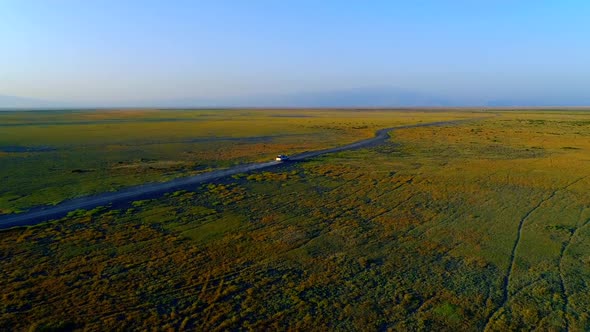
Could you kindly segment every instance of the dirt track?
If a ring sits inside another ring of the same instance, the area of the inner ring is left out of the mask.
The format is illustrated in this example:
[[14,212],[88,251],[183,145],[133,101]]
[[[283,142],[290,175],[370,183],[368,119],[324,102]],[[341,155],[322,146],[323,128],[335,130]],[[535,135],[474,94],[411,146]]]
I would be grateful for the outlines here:
[[[165,193],[193,185],[207,182],[233,175],[273,167],[282,163],[278,161],[271,161],[267,162],[239,165],[228,169],[218,170],[189,177],[175,179],[167,182],[157,183],[149,183],[131,187],[118,191],[83,197],[65,201],[55,206],[35,208],[23,213],[0,216],[0,229],[6,229],[14,227],[28,226],[63,217],[69,212],[79,209],[92,209],[104,205],[122,206],[136,200],[158,197]],[[388,133],[395,130],[420,127],[456,124],[467,121],[473,121],[474,119],[424,123],[387,128],[377,131],[375,137],[363,140],[346,145],[323,150],[311,151],[291,156],[291,161],[300,161],[325,154],[373,146],[384,143],[389,137]]]

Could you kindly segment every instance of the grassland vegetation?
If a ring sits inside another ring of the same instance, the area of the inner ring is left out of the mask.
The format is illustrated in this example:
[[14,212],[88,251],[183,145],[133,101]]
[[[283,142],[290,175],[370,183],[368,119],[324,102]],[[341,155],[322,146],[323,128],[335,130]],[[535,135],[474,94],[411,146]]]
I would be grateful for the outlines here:
[[122,111],[72,111],[0,112],[0,171],[2,185],[0,189],[0,214],[21,212],[35,206],[56,204],[66,199],[120,189],[127,186],[168,180],[177,177],[188,176],[241,163],[269,160],[279,153],[294,153],[337,146],[372,136],[377,129],[389,126],[470,117],[474,114],[453,112],[390,112],[377,110],[369,112],[314,110],[176,110],[126,110]]
[[406,129],[393,132],[391,141],[378,147],[337,153],[298,163],[287,163],[275,169],[236,176],[130,205],[127,209],[100,208],[90,211],[75,211],[67,217],[47,224],[1,232],[0,248],[3,296],[0,308],[0,326],[45,329],[68,327],[84,329],[147,328],[214,330],[238,329],[363,330],[589,330],[590,220],[590,114],[558,112],[501,112],[497,117],[455,125]]

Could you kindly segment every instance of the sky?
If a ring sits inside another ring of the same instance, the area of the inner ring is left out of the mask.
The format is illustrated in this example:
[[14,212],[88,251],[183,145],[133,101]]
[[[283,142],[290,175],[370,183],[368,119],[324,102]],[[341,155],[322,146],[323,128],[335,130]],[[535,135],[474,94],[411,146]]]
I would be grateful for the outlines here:
[[309,1],[305,0],[263,1],[206,1],[136,1],[0,0],[0,96],[24,97],[45,102],[100,106],[128,106],[190,104],[196,106],[219,105],[340,106],[423,105],[590,105],[590,1],[497,0],[465,1],[437,0],[425,1]]

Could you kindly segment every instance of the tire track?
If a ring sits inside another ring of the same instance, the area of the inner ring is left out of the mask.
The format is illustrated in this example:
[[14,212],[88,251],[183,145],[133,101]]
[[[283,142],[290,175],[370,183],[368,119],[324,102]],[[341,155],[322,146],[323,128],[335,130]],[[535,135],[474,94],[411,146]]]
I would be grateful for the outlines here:
[[562,294],[562,298],[563,302],[562,311],[564,315],[564,322],[566,331],[569,331],[569,321],[567,313],[569,306],[569,297],[567,289],[567,285],[565,281],[564,275],[565,275],[563,267],[563,259],[566,252],[567,252],[572,241],[577,235],[579,230],[585,227],[590,223],[590,219],[588,219],[580,226],[575,228],[575,230],[571,232],[566,242],[563,243],[560,253],[558,264],[559,276],[560,290]]
[[502,299],[500,304],[488,317],[484,326],[484,331],[488,330],[489,325],[495,317],[505,306],[509,300],[510,296],[509,292],[512,276],[515,266],[516,253],[521,239],[524,225],[528,218],[545,203],[555,197],[558,192],[565,190],[573,185],[586,178],[586,175],[575,180],[563,187],[555,190],[545,198],[541,200],[520,219],[517,230],[517,235],[510,254],[508,267],[502,283]]

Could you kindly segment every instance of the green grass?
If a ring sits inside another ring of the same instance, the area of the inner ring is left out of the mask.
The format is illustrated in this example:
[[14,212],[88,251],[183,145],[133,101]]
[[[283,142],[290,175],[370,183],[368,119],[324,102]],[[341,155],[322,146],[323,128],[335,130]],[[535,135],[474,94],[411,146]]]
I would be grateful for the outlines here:
[[[1,233],[0,249],[3,293],[0,311],[0,325],[23,329],[36,326],[59,326],[65,322],[85,329],[144,328],[211,330],[245,329],[298,330],[494,330],[588,330],[590,227],[589,193],[590,127],[579,124],[590,120],[586,113],[548,112],[506,112],[495,118],[453,126],[415,128],[393,132],[391,143],[368,149],[342,152],[299,163],[289,163],[269,171],[247,174],[134,203],[129,210],[78,211],[60,221]],[[521,221],[522,231],[512,261],[510,257]]]
[[351,111],[273,110],[132,110],[114,111],[70,111],[0,112],[0,172],[2,185],[0,189],[0,214],[21,212],[38,205],[53,205],[70,198],[110,191],[137,184],[162,181],[246,162],[269,160],[278,153],[293,153],[331,147],[373,136],[374,131],[385,126],[401,125],[426,120],[441,120],[479,116],[466,112],[391,112],[383,111],[361,112]]

